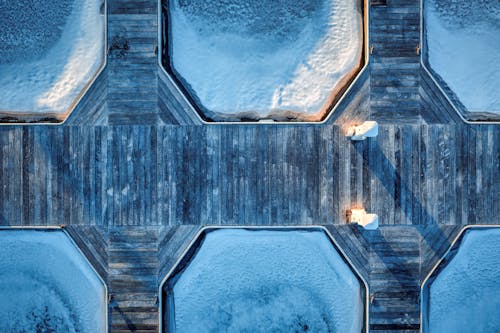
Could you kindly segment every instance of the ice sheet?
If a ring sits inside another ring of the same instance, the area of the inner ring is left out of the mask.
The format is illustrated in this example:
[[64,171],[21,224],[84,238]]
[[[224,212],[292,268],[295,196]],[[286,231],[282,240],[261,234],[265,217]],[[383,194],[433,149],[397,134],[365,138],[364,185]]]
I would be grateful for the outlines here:
[[500,332],[500,285],[498,281],[500,274],[500,228],[484,230],[472,230],[467,232],[463,239],[458,251],[451,261],[435,279],[430,286],[429,299],[429,305],[428,332],[452,332],[475,333]]
[[500,115],[500,1],[496,0],[463,1],[447,0],[425,0],[424,13],[424,20],[427,44],[428,62],[430,66],[445,82],[453,91],[461,102],[469,112],[487,112]]
[[361,332],[363,317],[363,302],[360,284],[353,273],[333,247],[324,233],[319,231],[275,231],[219,230],[208,233],[199,251],[174,285],[173,292],[175,299],[175,324],[177,332],[342,332]]
[[105,289],[95,273],[67,237],[61,231],[3,230],[0,233],[0,283],[0,332],[51,332],[58,333],[81,332],[104,332],[106,328],[105,317],[107,309],[105,301]]

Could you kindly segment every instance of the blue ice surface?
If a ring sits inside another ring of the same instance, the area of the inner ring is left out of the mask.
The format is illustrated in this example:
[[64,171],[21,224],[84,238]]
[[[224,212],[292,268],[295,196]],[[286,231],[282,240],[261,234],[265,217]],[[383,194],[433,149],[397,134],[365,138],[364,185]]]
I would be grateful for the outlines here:
[[448,95],[463,105],[464,111],[480,113],[487,117],[500,115],[500,96],[498,88],[500,84],[500,0],[479,0],[473,1],[451,0],[424,0],[423,19],[424,40],[423,60],[434,73],[440,83],[445,85],[453,92]]
[[36,58],[46,53],[59,39],[62,34],[62,30],[66,23],[67,18],[71,13],[73,6],[73,0],[53,0],[49,2],[42,0],[0,0],[0,64],[14,62]]
[[467,231],[456,254],[430,285],[428,304],[428,318],[425,332],[436,333],[460,332],[465,333],[495,333],[500,331],[500,228],[474,230]]
[[106,317],[107,305],[105,301],[105,287],[88,263],[67,236],[61,230],[0,230],[0,332],[80,333],[104,332],[106,328]]
[[363,328],[364,305],[362,287],[358,279],[333,246],[326,234],[321,231],[293,230],[295,231],[222,229],[207,234],[196,254],[180,275],[172,279],[174,312],[176,332],[361,332]]

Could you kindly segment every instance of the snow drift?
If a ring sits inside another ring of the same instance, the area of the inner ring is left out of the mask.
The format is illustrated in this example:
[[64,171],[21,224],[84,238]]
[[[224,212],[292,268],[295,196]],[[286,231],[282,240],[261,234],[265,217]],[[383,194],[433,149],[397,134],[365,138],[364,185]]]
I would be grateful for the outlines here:
[[314,121],[322,119],[339,92],[361,67],[363,52],[363,18],[361,1],[341,0],[298,1],[250,0],[202,1],[198,0],[171,0],[170,4],[169,21],[169,51],[171,69],[207,117],[219,120],[230,120],[274,118],[280,120],[289,118]]
[[28,113],[47,113],[61,118],[104,63],[104,43],[105,19],[101,12],[103,5],[102,0],[59,0],[47,2],[40,0],[23,0],[21,1],[0,1],[0,11],[2,15],[0,22],[0,111],[21,115]]

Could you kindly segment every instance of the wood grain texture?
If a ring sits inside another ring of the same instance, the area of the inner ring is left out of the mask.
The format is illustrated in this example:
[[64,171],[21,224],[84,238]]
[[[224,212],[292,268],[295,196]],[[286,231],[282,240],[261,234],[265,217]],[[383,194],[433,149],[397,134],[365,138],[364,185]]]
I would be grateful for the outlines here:
[[418,332],[420,328],[420,315],[419,298],[420,282],[419,278],[420,260],[420,239],[418,231],[413,226],[395,226],[391,227],[382,227],[378,230],[368,233],[369,252],[370,292],[373,297],[370,308],[370,331],[407,331]]
[[422,122],[420,97],[419,92],[420,70],[419,55],[416,48],[420,45],[420,10],[419,1],[413,0],[388,0],[386,6],[370,6],[370,47],[371,51],[370,82],[371,86],[370,101],[371,119],[384,123],[400,123],[417,124]]
[[65,226],[65,230],[74,241],[97,272],[106,283],[108,280],[108,244],[109,246],[108,232],[107,228],[92,226],[73,226]]
[[158,113],[157,44],[157,1],[153,0],[107,0],[108,12],[108,95],[107,99],[108,113],[108,123],[113,125],[132,124],[153,124],[161,123]]
[[499,150],[500,132],[498,126],[410,125],[380,125],[379,137],[356,143],[348,141],[338,125],[308,126],[127,126],[105,127],[80,126],[44,127],[4,127],[0,129],[0,144],[2,225],[39,225],[68,224],[110,226],[209,224],[344,224],[346,209],[361,205],[380,216],[380,224],[451,224],[498,223],[500,216],[499,196],[500,154]]
[[108,274],[109,292],[111,296],[108,308],[108,323],[111,332],[158,332],[158,280],[157,276],[158,264],[157,251],[158,233],[157,229],[128,227],[126,228],[112,228],[108,230],[110,243],[108,252],[109,262],[109,270]]
[[427,123],[455,123],[459,124],[462,122],[459,116],[450,103],[442,93],[425,69],[421,69],[420,74],[420,83],[419,92],[421,99],[422,115]]

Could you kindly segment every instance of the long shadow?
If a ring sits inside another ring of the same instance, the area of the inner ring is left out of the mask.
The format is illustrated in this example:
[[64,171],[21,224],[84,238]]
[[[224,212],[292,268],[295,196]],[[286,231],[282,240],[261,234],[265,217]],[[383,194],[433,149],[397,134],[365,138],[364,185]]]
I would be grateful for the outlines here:
[[108,306],[109,320],[108,326],[111,328],[112,326],[112,318],[111,314],[116,311],[124,320],[127,326],[127,330],[131,332],[135,332],[137,331],[137,327],[129,317],[123,312],[118,303],[111,299],[111,301]]
[[[363,164],[368,167],[371,173],[377,177],[388,193],[392,193],[392,197],[395,203],[398,204],[400,193],[404,192],[405,194],[410,196],[410,201],[413,207],[417,207],[415,211],[419,213],[420,224],[425,226],[425,228],[432,227],[434,232],[426,233],[421,229],[417,229],[421,232],[422,239],[426,241],[429,247],[436,252],[441,252],[443,247],[447,248],[452,244],[449,240],[449,235],[444,234],[434,216],[431,215],[423,205],[408,184],[402,180],[401,175],[384,153],[378,142],[374,141],[367,145],[354,144],[356,150],[363,158]],[[380,168],[375,167],[370,162],[370,157],[375,157],[379,159],[384,167]],[[434,236],[433,239],[439,238],[442,241],[436,242],[429,239],[429,235]],[[363,149],[369,149],[368,154],[363,154]],[[393,178],[388,179],[387,175],[394,175]],[[397,190],[398,185],[400,185],[400,190]],[[402,160],[406,156],[400,156]],[[401,213],[406,213],[403,209]],[[424,144],[421,141],[420,145]]]
[[[434,254],[434,257],[440,257],[451,244],[449,238],[439,226],[435,218],[427,210],[422,204],[417,196],[406,182],[404,182],[400,174],[396,168],[387,157],[379,144],[375,141],[371,141],[367,144],[353,143],[357,153],[363,157],[363,167],[370,171],[370,173],[376,176],[387,191],[392,195],[395,205],[398,205],[399,195],[403,192],[410,197],[410,201],[412,205],[409,209],[415,206],[414,212],[418,212],[420,220],[425,225],[424,228],[414,228],[421,236],[419,242],[425,241]],[[431,258],[423,258],[420,243],[417,251],[420,258],[420,269],[415,273],[415,267],[410,267],[408,260],[416,255],[406,251],[407,258],[401,257],[406,254],[401,249],[396,250],[391,243],[380,230],[370,231],[368,246],[370,251],[378,256],[384,263],[389,264],[385,259],[388,258],[401,258],[401,260],[397,260],[397,265],[394,265],[394,260],[391,261],[392,267],[387,267],[387,273],[392,275],[395,280],[400,282],[400,287],[409,287],[418,291],[420,290],[421,272],[423,265]],[[391,326],[393,329],[395,324],[407,329],[414,328],[412,324],[403,324],[396,321]],[[408,298],[409,305],[415,301],[415,295],[409,294],[405,296]],[[378,159],[383,167],[379,169],[370,159]],[[375,240],[386,242],[384,246],[373,246]],[[375,292],[373,302],[377,302],[377,296]],[[432,232],[428,232],[428,228],[432,228]],[[408,213],[401,209],[402,214]],[[405,156],[400,155],[399,158],[403,159]],[[419,146],[420,152],[423,147]],[[416,301],[419,303],[418,296]]]

